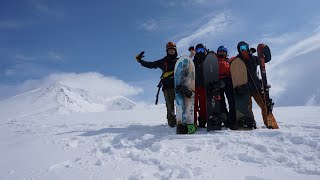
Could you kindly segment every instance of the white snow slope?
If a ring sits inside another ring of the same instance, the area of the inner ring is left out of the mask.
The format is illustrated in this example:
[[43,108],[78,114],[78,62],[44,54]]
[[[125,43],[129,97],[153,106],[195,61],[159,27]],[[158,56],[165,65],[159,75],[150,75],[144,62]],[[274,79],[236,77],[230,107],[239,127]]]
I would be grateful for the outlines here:
[[[320,107],[291,107],[275,108],[274,113],[280,126],[280,130],[270,130],[263,128],[251,131],[238,131],[224,130],[207,133],[205,129],[201,129],[193,135],[176,135],[175,130],[166,126],[165,111],[165,106],[146,106],[138,105],[133,107],[127,104],[121,105],[122,100],[115,101],[115,108],[101,108],[99,104],[88,99],[82,91],[83,97],[73,91],[65,94],[76,98],[71,100],[81,104],[74,106],[63,106],[65,101],[50,93],[50,99],[55,101],[48,106],[34,108],[31,99],[38,90],[0,103],[0,180],[30,179],[35,180],[52,180],[125,179],[135,180],[142,179],[148,180],[153,179],[224,179],[257,180],[277,179],[286,180],[299,180],[320,179]],[[72,113],[63,113],[51,109],[58,108],[57,104]],[[262,126],[261,116],[258,110],[254,110],[259,125]],[[25,102],[31,103],[29,107]],[[67,87],[63,91],[68,92]],[[75,109],[79,111],[70,111]]]

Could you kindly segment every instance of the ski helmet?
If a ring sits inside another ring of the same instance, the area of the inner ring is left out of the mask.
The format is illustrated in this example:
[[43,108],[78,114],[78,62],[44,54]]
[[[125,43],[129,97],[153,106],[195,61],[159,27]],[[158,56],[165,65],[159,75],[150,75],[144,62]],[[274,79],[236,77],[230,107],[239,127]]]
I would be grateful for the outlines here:
[[207,50],[205,45],[201,43],[197,44],[195,49],[196,53],[205,53]]
[[226,52],[226,55],[228,55],[228,51],[226,47],[227,46],[222,46],[224,45],[220,46],[219,46],[217,50],[217,53],[220,51]]
[[171,49],[175,49],[176,51],[176,47],[175,43],[171,42],[168,42],[166,45],[166,50]]
[[244,50],[249,51],[249,44],[248,43],[244,41],[240,41],[237,46],[237,49],[239,53],[242,53],[240,52]]

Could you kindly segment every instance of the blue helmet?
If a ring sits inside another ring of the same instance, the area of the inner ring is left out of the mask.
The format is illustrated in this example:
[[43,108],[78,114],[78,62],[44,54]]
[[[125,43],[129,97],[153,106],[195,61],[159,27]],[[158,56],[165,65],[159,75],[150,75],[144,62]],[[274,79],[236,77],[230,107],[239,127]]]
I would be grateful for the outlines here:
[[228,55],[228,48],[227,50],[226,46],[219,46],[217,50],[218,53],[218,51],[222,51],[226,52],[226,55]]

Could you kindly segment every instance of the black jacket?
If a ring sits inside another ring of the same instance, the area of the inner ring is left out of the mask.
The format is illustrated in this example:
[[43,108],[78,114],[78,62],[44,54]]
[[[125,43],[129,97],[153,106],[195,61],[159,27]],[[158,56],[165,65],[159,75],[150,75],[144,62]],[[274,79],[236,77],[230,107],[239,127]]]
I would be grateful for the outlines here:
[[[138,61],[140,62],[142,66],[149,68],[160,68],[164,75],[164,73],[174,71],[176,61],[179,59],[174,56],[170,56],[168,55],[163,58],[159,60],[151,62],[149,62],[142,60]],[[162,79],[162,86],[163,84],[162,90],[171,89],[175,88],[174,87],[174,74],[172,73],[171,75],[167,77]]]
[[260,92],[261,88],[261,82],[259,76],[258,78],[257,67],[259,64],[259,60],[257,56],[251,55],[250,54],[250,59],[246,60],[240,55],[242,54],[238,54],[237,57],[238,57],[246,64],[247,70],[248,81],[249,89],[251,94],[254,93]]
[[203,67],[203,63],[205,59],[205,55],[203,54],[196,54],[194,57],[193,61],[195,66],[195,86],[198,87],[204,87],[204,76]]

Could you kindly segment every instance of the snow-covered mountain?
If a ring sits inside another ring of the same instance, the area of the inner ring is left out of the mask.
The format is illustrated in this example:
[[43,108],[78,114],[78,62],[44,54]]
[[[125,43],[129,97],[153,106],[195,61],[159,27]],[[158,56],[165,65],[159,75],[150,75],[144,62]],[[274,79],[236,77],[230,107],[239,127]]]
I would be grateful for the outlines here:
[[135,107],[136,103],[126,98],[121,96],[108,98],[95,95],[96,94],[91,94],[86,91],[82,89],[77,88],[73,88],[65,84],[57,82],[51,84],[47,87],[36,89],[26,93],[18,95],[4,101],[0,102],[0,106],[3,112],[10,114],[26,116],[28,115],[45,114],[63,114],[76,113],[97,112],[101,112],[107,110],[129,110]]
[[115,97],[107,100],[109,101],[106,102],[107,106],[107,109],[110,110],[130,110],[134,108],[135,106],[136,108],[136,103],[134,102],[133,101],[121,96],[117,96],[119,97]]

